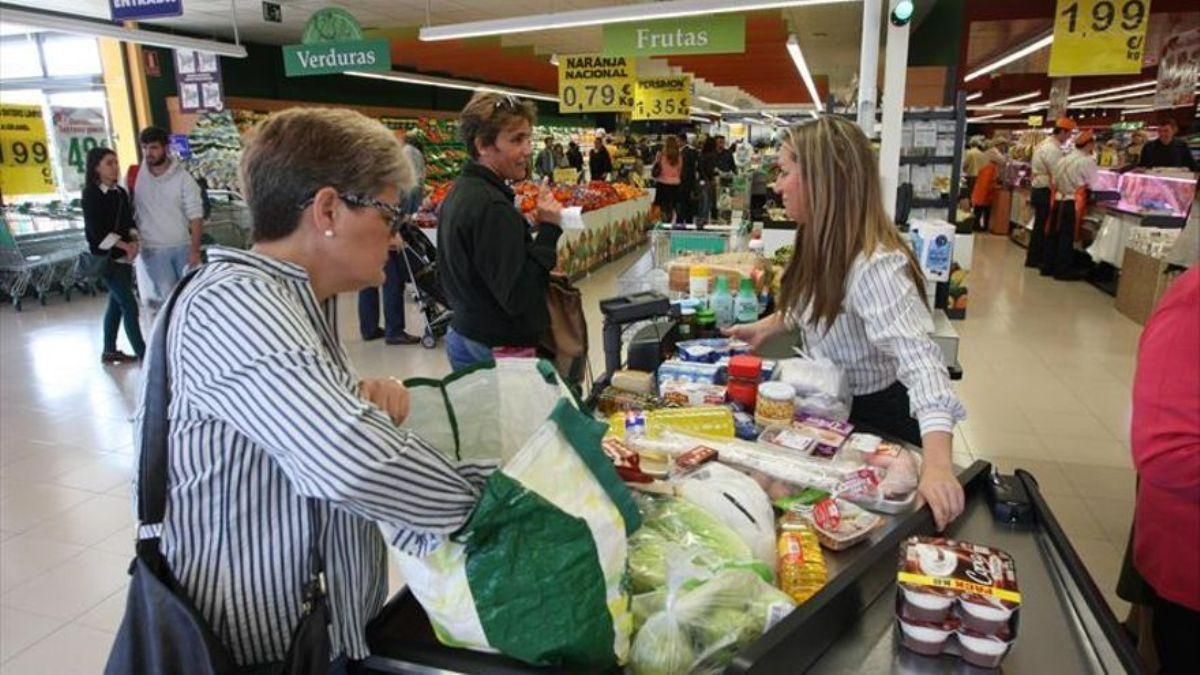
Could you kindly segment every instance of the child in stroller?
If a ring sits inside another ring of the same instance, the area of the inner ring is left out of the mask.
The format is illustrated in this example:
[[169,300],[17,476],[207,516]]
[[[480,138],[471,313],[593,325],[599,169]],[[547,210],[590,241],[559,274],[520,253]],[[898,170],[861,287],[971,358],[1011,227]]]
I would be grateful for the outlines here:
[[422,346],[431,350],[436,346],[438,338],[444,335],[449,327],[452,316],[439,283],[436,266],[436,247],[419,227],[408,220],[401,225],[399,233],[404,243],[404,259],[409,278],[413,285],[419,308],[426,321],[426,326],[421,338]]

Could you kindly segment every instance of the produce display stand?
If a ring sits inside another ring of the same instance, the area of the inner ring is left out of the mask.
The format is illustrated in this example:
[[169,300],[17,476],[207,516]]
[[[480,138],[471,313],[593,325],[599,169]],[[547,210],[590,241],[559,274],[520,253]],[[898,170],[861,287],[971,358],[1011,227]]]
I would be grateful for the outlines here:
[[[966,493],[966,512],[945,532],[947,537],[980,543],[1007,551],[1014,557],[1023,600],[1020,635],[1001,667],[1005,673],[1092,673],[1141,672],[1134,649],[1038,489],[1034,476],[1019,471],[1017,478],[1028,490],[1034,516],[1032,525],[1011,525],[994,520],[986,498],[992,475],[989,463],[978,461],[957,473]],[[901,542],[910,536],[935,534],[931,511],[924,509],[888,519],[866,543],[841,552],[823,551],[830,578],[824,588],[736,656],[726,673],[808,673],[887,672],[924,673],[977,672],[952,657],[923,657],[899,647],[894,619],[897,560]],[[437,643],[424,612],[405,590],[394,598],[368,633],[373,655],[365,664],[370,673],[555,673],[568,671],[531,667],[503,657],[447,647]]]

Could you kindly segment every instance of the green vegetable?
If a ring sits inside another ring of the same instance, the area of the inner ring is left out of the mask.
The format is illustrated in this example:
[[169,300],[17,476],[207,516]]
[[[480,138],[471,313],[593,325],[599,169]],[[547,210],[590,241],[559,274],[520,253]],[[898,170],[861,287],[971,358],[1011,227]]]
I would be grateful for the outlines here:
[[643,593],[659,589],[666,585],[667,554],[670,549],[682,549],[688,553],[691,564],[701,569],[716,570],[733,563],[743,563],[755,560],[748,546],[736,533],[702,509],[682,499],[644,496],[638,500],[644,517],[643,526],[629,538],[629,560],[632,590],[636,593]]

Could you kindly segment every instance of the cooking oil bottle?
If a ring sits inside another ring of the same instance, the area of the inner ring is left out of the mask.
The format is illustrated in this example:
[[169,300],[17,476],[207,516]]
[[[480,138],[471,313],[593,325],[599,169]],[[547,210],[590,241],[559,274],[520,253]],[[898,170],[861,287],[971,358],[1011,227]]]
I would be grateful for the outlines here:
[[791,523],[779,533],[777,549],[778,575],[780,588],[800,605],[813,596],[825,585],[827,578],[827,571],[817,536],[810,527],[799,523]]

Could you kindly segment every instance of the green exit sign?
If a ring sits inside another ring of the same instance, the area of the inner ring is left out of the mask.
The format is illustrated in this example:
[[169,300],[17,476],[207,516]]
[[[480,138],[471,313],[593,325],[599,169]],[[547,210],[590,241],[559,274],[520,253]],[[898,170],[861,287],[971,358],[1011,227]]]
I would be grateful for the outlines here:
[[604,53],[636,56],[741,53],[745,51],[745,16],[738,14],[720,14],[712,16],[691,17],[645,22],[633,22],[605,25],[603,29]]

